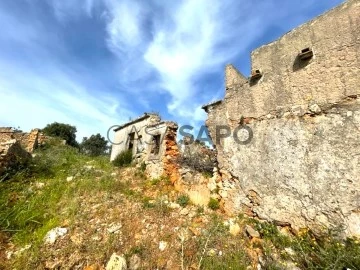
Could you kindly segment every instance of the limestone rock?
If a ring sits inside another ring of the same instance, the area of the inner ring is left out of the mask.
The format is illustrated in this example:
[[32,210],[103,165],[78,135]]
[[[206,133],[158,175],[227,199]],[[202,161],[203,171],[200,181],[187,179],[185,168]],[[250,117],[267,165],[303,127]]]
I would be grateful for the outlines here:
[[111,224],[107,230],[109,233],[116,233],[121,229],[122,225],[120,224]]
[[168,207],[172,209],[176,209],[180,208],[180,205],[178,203],[174,203],[172,202],[168,204]]
[[260,238],[260,233],[257,231],[252,227],[250,225],[246,225],[245,229],[248,235],[253,238]]
[[309,106],[309,110],[314,113],[317,114],[321,113],[322,110],[321,109],[319,105],[317,104],[313,104]]
[[141,259],[137,254],[133,254],[135,255],[132,255],[129,261],[129,270],[136,270],[140,269],[141,265]]
[[180,215],[184,215],[184,216],[189,214],[189,210],[190,209],[184,208],[180,211]]
[[56,228],[51,229],[46,235],[44,239],[45,243],[50,244],[54,244],[58,238],[63,236],[67,234],[68,231],[67,228],[56,227]]
[[108,270],[125,270],[127,269],[127,265],[126,260],[123,256],[118,255],[115,253],[113,253],[108,262],[105,269]]
[[160,241],[159,244],[159,249],[160,251],[164,251],[166,248],[168,244],[166,244],[168,243],[164,241]]

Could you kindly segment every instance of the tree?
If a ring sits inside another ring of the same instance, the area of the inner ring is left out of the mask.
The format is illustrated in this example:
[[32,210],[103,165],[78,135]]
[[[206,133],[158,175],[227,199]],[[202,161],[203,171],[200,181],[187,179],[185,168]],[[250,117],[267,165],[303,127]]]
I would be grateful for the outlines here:
[[79,146],[77,141],[76,140],[76,134],[77,130],[75,126],[72,126],[68,124],[66,124],[54,122],[55,123],[48,124],[44,129],[43,127],[42,132],[46,135],[54,137],[58,137],[66,141],[67,144],[71,146],[77,147]]
[[108,146],[108,141],[98,133],[99,134],[93,135],[91,135],[90,138],[84,137],[82,142],[80,145],[80,150],[84,153],[93,156],[97,156],[105,154],[109,147]]

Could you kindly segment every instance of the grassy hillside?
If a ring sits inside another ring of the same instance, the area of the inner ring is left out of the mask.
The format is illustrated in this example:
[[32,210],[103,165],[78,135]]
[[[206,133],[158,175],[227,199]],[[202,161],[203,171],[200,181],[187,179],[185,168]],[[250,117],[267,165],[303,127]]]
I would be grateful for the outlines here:
[[[281,228],[269,223],[263,223],[240,216],[230,219],[217,210],[191,205],[186,195],[177,193],[167,178],[147,179],[144,175],[145,166],[122,168],[115,168],[106,156],[90,157],[81,154],[74,148],[54,143],[37,151],[30,166],[20,171],[10,179],[0,183],[0,269],[103,269],[112,253],[122,254],[130,262],[137,258],[141,269],[256,269],[259,265],[264,269],[341,269],[345,267],[360,269],[360,247],[356,239],[339,240],[335,234],[314,235],[305,230],[295,237],[289,232],[288,228]],[[57,227],[67,228],[67,233],[52,244],[45,244],[44,238],[48,231]],[[252,235],[247,226],[251,226],[259,235]]]

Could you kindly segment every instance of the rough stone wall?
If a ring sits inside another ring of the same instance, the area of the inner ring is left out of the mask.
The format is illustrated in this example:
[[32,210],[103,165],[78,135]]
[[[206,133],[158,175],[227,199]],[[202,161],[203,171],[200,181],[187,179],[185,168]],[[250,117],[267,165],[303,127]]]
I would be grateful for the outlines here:
[[[29,133],[18,131],[13,130],[11,127],[1,127],[0,130],[0,142],[5,142],[14,139],[20,142],[21,146],[27,151],[31,153],[35,150],[38,145],[45,142],[47,137],[40,133],[38,129],[34,129],[29,132]],[[39,142],[39,136],[43,139]]]
[[[340,6],[288,33],[275,42],[261,47],[252,53],[252,67],[261,71],[262,77],[256,80],[247,79],[231,65],[226,67],[225,96],[224,101],[205,107],[208,114],[207,126],[218,151],[218,162],[222,179],[220,194],[226,211],[231,214],[242,212],[281,224],[290,224],[295,230],[306,226],[318,231],[323,227],[332,227],[343,226],[345,234],[360,236],[360,70],[360,1],[350,0]],[[253,131],[253,139],[246,145],[238,144],[233,137],[222,139],[217,143],[215,128],[220,125],[229,125],[232,131],[239,125],[248,125]],[[314,56],[309,60],[303,61],[297,56],[301,50],[308,47],[313,50]]]
[[4,141],[0,141],[0,180],[2,180],[7,176],[7,172],[9,172],[12,168],[16,168],[17,166],[25,164],[31,159],[31,155],[26,151],[23,148],[20,143],[20,142],[15,139],[12,139]]

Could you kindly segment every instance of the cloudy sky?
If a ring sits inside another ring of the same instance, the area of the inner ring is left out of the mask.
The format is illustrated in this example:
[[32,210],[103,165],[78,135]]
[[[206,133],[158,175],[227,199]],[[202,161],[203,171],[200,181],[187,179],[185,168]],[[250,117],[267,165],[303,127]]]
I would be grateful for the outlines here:
[[26,131],[36,127],[40,128],[55,121],[75,125],[78,130],[78,139],[97,133],[105,134],[110,125],[120,124],[147,112],[159,112],[164,119],[173,120],[183,124],[202,125],[207,115],[201,110],[201,105],[223,97],[224,65],[232,62],[246,77],[250,72],[250,52],[257,47],[274,40],[293,28],[343,2],[339,0],[316,1],[312,0],[262,0],[258,1],[240,0],[0,0],[0,126],[19,127]]

